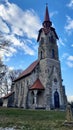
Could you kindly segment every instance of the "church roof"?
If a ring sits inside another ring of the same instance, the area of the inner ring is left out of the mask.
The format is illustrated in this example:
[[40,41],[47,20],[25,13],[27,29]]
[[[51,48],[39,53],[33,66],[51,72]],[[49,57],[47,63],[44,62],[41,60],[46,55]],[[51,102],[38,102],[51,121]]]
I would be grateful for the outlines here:
[[30,90],[44,90],[44,87],[39,79],[38,78],[30,88]]
[[26,69],[19,75],[20,76],[13,81],[16,81],[26,76],[32,72],[39,62],[37,59],[36,61],[35,61]]

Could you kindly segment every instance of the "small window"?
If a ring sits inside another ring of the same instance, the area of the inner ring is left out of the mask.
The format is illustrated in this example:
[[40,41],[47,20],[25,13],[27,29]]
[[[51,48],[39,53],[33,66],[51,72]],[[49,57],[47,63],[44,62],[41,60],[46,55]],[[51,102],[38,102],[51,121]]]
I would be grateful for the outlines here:
[[29,81],[27,79],[26,84],[27,82],[27,88],[29,85]]
[[54,82],[57,83],[57,79],[55,78],[54,77]]

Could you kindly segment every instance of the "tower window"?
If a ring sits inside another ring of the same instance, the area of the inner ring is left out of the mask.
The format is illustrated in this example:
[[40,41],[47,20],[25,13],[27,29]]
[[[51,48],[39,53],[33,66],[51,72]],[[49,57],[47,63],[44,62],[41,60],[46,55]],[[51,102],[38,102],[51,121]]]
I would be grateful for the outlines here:
[[55,78],[54,77],[54,82],[57,83],[57,79]]
[[52,58],[55,58],[55,52],[53,48],[52,51]]

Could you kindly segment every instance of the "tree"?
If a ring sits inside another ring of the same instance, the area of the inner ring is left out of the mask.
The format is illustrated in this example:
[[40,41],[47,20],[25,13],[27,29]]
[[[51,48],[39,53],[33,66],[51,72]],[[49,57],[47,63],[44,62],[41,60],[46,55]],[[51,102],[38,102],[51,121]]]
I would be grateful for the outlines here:
[[[21,71],[19,70],[10,70],[7,66],[3,64],[2,58],[3,58],[1,54],[0,55],[0,97],[4,95],[7,95],[11,90],[12,81],[19,75]],[[10,46],[11,46],[9,41],[4,38],[4,36],[0,35],[0,52],[8,52]]]
[[10,46],[10,42],[7,40],[6,40],[4,36],[0,34],[0,96],[4,94],[7,94],[8,90],[8,85],[7,81],[6,74],[8,70],[7,66],[3,64],[2,59],[4,55],[3,55],[7,50],[8,52],[8,47]]
[[23,71],[21,70],[11,70],[5,65],[0,61],[0,96],[5,95],[7,95],[10,91],[11,93],[11,86],[14,79],[18,77],[18,75]]

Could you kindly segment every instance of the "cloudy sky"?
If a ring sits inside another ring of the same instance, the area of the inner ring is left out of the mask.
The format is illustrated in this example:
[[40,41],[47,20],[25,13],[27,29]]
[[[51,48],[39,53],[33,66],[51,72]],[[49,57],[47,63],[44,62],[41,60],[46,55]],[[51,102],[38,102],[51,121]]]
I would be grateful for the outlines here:
[[64,84],[66,89],[66,93],[71,100],[73,97],[73,0],[42,0],[44,1],[38,0],[0,0],[0,34],[3,35],[4,39],[8,39],[6,40],[10,41],[10,47],[5,50],[4,49],[0,50],[0,56],[3,60],[5,64],[12,68],[19,69],[24,69],[35,60],[37,59],[38,53],[38,43],[36,42],[38,34],[38,30],[41,28],[43,20],[44,20],[45,8],[46,3],[48,3],[49,12],[51,21],[52,21],[53,25],[55,28],[59,38],[58,44],[59,50],[59,55],[61,63],[62,76],[63,80],[63,84]]

